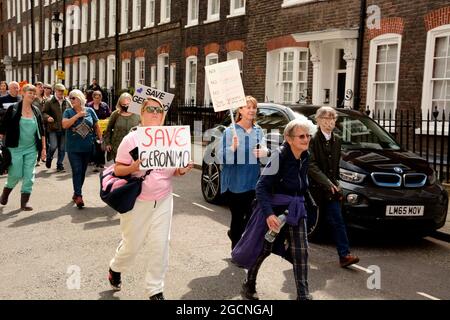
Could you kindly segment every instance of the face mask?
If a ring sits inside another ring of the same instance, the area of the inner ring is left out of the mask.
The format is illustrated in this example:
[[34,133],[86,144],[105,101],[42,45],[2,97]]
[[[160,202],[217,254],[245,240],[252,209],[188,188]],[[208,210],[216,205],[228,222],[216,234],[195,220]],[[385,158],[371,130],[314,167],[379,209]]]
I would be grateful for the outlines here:
[[124,107],[123,105],[121,108],[122,112],[127,112],[128,108],[128,106]]

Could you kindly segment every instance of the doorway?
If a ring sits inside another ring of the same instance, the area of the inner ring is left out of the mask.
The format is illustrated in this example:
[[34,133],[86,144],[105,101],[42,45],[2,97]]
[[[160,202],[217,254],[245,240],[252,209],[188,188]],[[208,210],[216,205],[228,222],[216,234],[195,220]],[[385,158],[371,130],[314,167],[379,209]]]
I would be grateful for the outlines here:
[[344,107],[345,99],[345,95],[346,75],[346,71],[337,71],[337,79],[336,98],[336,107],[338,108],[342,108]]

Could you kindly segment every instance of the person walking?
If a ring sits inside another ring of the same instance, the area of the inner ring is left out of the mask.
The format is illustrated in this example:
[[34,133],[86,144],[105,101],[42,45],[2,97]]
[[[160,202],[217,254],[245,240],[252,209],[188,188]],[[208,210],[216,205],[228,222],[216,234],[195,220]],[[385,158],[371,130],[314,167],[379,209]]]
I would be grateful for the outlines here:
[[246,96],[246,106],[239,107],[236,113],[236,123],[234,127],[232,125],[225,130],[222,139],[222,143],[219,147],[218,155],[223,164],[220,177],[221,185],[221,193],[225,194],[231,213],[231,221],[228,235],[231,241],[231,249],[233,249],[240,239],[250,217],[252,212],[252,203],[255,197],[255,189],[260,173],[260,167],[259,158],[267,156],[268,151],[265,146],[264,135],[262,128],[256,124],[257,108],[257,100],[251,96]]
[[[311,136],[316,130],[314,124],[303,116],[289,122],[284,131],[284,142],[272,155],[268,164],[264,169],[256,186],[256,192],[257,204],[245,232],[232,253],[232,258],[235,263],[249,269],[242,286],[242,293],[247,299],[254,300],[259,299],[256,289],[256,281],[259,270],[263,262],[272,252],[280,255],[292,263],[297,292],[297,300],[309,300],[313,297],[309,294],[308,275],[308,249],[306,219],[305,196],[308,190],[308,181],[307,174],[309,158],[308,146]],[[274,230],[276,235],[274,241],[270,241],[264,237],[268,230]],[[286,225],[282,226],[278,217],[287,212]]]
[[107,161],[115,160],[118,147],[125,136],[129,133],[130,129],[140,124],[140,119],[139,115],[127,111],[133,97],[128,93],[122,93],[117,102],[116,109],[111,115],[105,132],[105,142],[107,154]]
[[[101,91],[94,91],[92,95],[93,100],[87,104],[87,107],[92,108],[96,114],[99,120],[107,119],[110,115],[110,111],[108,105],[102,101],[102,95]],[[99,169],[103,168],[105,164],[105,150],[102,150],[103,141],[97,141],[96,139],[95,144],[94,160],[95,168],[92,172],[99,172]]]
[[49,148],[46,160],[46,167],[50,170],[54,153],[58,148],[57,159],[57,172],[61,172],[65,170],[63,163],[65,155],[65,131],[62,125],[64,111],[71,107],[69,101],[64,98],[65,85],[58,83],[55,86],[55,94],[50,99],[45,102],[43,113],[44,119],[47,125],[47,129],[49,140]]
[[339,165],[341,157],[341,141],[339,137],[333,133],[336,124],[337,116],[336,110],[330,107],[322,107],[317,110],[315,116],[319,129],[311,141],[310,146],[310,154],[311,154],[309,175],[311,182],[311,190],[314,197],[319,206],[319,211],[325,213],[326,219],[331,226],[338,253],[340,266],[345,267],[359,262],[358,256],[350,254],[349,241],[347,235],[345,223],[342,216],[341,209],[341,203],[343,198],[342,191],[339,185]]
[[68,93],[72,108],[67,108],[63,114],[62,126],[66,131],[66,144],[65,148],[67,152],[72,172],[72,179],[74,192],[72,198],[77,207],[80,209],[85,205],[82,196],[82,188],[84,183],[86,171],[93,151],[95,136],[102,141],[102,134],[97,123],[98,119],[93,109],[85,107],[86,100],[84,95],[80,90],[76,89]]
[[[145,239],[148,238],[149,247],[147,272],[145,278],[147,294],[151,300],[164,300],[164,280],[168,265],[169,251],[170,229],[173,211],[172,177],[184,175],[193,168],[192,160],[186,168],[153,169],[145,178],[142,184],[142,192],[138,197],[132,210],[120,215],[120,224],[122,239],[110,264],[108,277],[110,284],[114,290],[121,290],[121,274],[128,270],[144,243]],[[129,152],[138,146],[137,130],[134,130],[124,137],[118,148],[114,172],[118,176],[125,176],[131,174],[136,177],[146,174],[139,170],[140,160],[134,160]],[[141,106],[141,125],[146,127],[151,126],[163,126],[165,117],[163,103],[158,98],[148,98]]]
[[36,89],[32,84],[27,84],[22,88],[23,100],[8,108],[1,126],[0,127],[0,134],[11,154],[11,164],[8,169],[8,177],[0,199],[0,203],[5,206],[8,202],[8,197],[15,186],[22,180],[20,208],[25,211],[29,211],[34,209],[28,204],[30,198],[35,178],[35,166],[38,155],[45,159],[46,153],[45,133],[42,115],[39,109],[32,104],[36,96]]

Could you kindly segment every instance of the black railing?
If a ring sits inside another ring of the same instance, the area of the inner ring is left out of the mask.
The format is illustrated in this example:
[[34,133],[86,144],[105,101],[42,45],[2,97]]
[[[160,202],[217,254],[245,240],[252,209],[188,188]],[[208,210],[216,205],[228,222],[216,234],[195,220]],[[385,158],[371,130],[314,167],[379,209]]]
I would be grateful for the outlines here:
[[443,182],[450,183],[450,141],[449,137],[450,129],[450,113],[445,114],[445,111],[439,111],[435,108],[434,112],[419,112],[407,110],[399,110],[394,113],[390,112],[382,112],[378,111],[371,115],[369,111],[366,111],[374,120],[388,131],[403,148],[412,152],[428,160],[430,164],[435,171],[438,179]]

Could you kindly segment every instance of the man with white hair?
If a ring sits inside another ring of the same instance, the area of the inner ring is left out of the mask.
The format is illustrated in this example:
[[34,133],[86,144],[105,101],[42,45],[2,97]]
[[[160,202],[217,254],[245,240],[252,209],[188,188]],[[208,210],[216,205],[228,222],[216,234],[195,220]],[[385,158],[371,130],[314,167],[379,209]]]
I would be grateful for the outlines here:
[[0,125],[2,121],[7,109],[12,105],[22,100],[22,98],[19,94],[19,90],[20,88],[19,83],[15,81],[11,81],[8,86],[9,92],[6,96],[0,97]]

